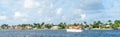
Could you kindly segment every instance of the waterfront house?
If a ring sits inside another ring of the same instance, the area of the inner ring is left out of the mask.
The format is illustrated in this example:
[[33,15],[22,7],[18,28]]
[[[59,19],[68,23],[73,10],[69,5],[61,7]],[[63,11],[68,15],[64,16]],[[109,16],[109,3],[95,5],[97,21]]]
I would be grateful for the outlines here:
[[25,29],[32,29],[34,27],[30,26],[26,26]]
[[54,26],[50,28],[53,30],[57,30],[61,27],[57,26]]
[[13,30],[15,26],[9,26],[9,28],[7,29]]
[[21,30],[24,29],[20,26],[13,26],[13,29],[16,30]]
[[118,30],[120,30],[120,27],[118,27]]
[[70,26],[69,29],[82,29],[82,26]]

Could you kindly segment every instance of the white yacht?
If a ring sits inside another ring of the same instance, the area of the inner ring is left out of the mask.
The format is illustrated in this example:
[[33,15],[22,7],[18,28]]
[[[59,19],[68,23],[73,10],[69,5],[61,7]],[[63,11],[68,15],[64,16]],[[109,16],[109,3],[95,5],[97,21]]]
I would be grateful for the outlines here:
[[72,29],[67,29],[67,32],[82,32],[84,30]]
[[65,30],[68,32],[82,32],[83,31],[81,26],[73,26],[69,27],[70,28]]

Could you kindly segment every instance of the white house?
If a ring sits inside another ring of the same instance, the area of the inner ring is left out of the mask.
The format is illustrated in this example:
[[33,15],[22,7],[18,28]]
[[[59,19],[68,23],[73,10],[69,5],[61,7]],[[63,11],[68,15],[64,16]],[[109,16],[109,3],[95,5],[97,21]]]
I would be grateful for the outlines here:
[[54,26],[50,28],[53,30],[58,30],[59,28],[59,26]]

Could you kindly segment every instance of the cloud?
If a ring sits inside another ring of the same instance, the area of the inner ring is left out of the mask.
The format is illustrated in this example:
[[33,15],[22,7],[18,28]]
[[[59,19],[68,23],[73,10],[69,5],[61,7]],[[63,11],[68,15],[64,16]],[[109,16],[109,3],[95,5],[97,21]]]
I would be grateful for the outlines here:
[[15,20],[19,20],[18,21],[20,20],[23,21],[27,21],[28,20],[27,17],[28,19],[28,14],[17,11],[18,12],[15,12],[14,16]]
[[97,3],[101,1],[99,0],[82,0],[85,2],[83,3],[90,4]]
[[82,9],[74,9],[73,12],[75,14],[80,14],[84,13]]
[[80,1],[79,7],[78,5],[77,7],[84,10],[100,10],[104,9],[104,7],[101,1],[102,0],[84,0]]
[[54,6],[52,2],[50,5],[50,8],[53,8]]
[[[5,11],[5,13],[0,13],[1,17],[0,15],[0,20],[6,19],[8,21],[9,18],[11,24],[12,23],[24,23],[24,21],[28,21],[26,23],[41,22],[51,22],[55,23],[64,22],[70,22],[68,23],[75,22],[73,23],[78,22],[82,22],[83,20],[86,21],[92,20],[93,22],[96,18],[96,20],[103,18],[102,20],[104,20],[104,18],[110,19],[110,18],[114,19],[117,18],[117,20],[120,15],[120,3],[118,1],[114,0],[110,1],[112,0],[106,0],[108,1],[104,0],[56,0],[58,1],[54,0],[21,0],[13,1],[15,0],[10,1],[0,0],[0,11]],[[57,15],[59,16],[56,16]],[[6,21],[5,22],[6,24]]]
[[40,3],[38,2],[36,2],[32,0],[25,0],[24,3],[24,7],[27,8],[31,8],[40,6]]
[[62,8],[58,8],[57,11],[56,15],[57,14],[60,15],[61,14],[63,9]]
[[0,16],[0,20],[4,20],[8,18],[5,16]]
[[84,21],[86,18],[86,14],[82,14],[80,15],[82,20]]
[[76,9],[74,10],[73,11],[74,16],[75,14],[74,18],[75,18],[78,19],[76,18],[81,18],[81,20],[85,21],[86,18],[86,14],[85,10],[80,9]]
[[14,17],[17,18],[23,18],[29,16],[27,14],[19,12],[15,12]]

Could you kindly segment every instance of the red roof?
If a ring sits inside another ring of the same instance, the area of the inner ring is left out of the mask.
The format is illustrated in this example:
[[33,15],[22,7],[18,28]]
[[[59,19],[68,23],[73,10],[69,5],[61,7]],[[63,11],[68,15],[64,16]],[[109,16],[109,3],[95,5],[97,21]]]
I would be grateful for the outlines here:
[[78,29],[76,28],[81,28],[81,26],[70,26],[73,28]]

